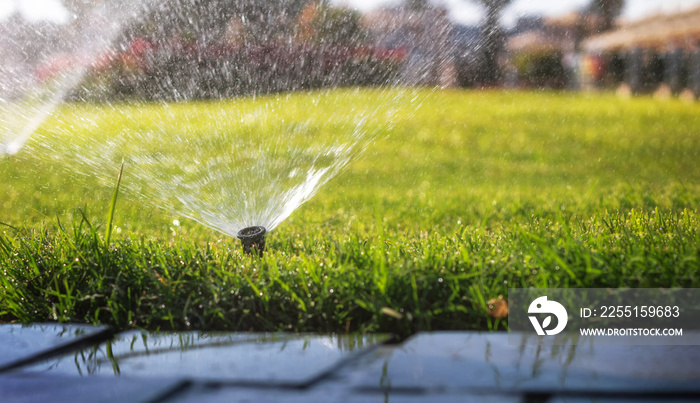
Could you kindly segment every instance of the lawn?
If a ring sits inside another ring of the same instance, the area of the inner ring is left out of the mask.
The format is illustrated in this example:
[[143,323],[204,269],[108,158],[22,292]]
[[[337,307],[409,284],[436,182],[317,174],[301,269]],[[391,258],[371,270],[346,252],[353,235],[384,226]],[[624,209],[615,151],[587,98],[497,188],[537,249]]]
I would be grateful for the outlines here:
[[[238,241],[182,216],[162,209],[126,190],[119,194],[111,239],[106,243],[106,222],[120,161],[112,157],[90,164],[75,155],[72,146],[100,148],[137,123],[141,130],[160,127],[164,133],[162,148],[174,143],[167,137],[169,130],[185,124],[190,135],[207,136],[213,112],[271,104],[270,98],[176,104],[169,119],[161,120],[162,105],[127,106],[65,105],[40,129],[36,140],[18,155],[0,159],[0,249],[0,322],[52,321],[108,324],[117,328],[348,332],[382,331],[406,335],[419,330],[454,329],[507,329],[507,321],[488,315],[488,300],[507,293],[508,287],[700,287],[700,105],[640,97],[624,101],[607,94],[486,91],[423,91],[392,94],[391,117],[371,121],[376,137],[366,151],[268,236],[264,258],[243,255]],[[256,136],[279,129],[281,122],[302,122],[315,128],[316,136],[331,136],[338,109],[301,107],[315,94],[295,94],[274,102],[283,108],[267,114]],[[322,95],[348,111],[377,99],[376,90],[338,90]],[[139,178],[126,160],[122,185],[126,189]],[[237,124],[218,115],[216,123],[234,131]]]

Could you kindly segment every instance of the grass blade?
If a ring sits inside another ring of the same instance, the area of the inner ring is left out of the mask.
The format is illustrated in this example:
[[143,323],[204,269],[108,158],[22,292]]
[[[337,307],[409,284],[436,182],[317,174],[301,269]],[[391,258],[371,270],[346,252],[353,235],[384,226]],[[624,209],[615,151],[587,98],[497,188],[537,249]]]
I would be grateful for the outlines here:
[[125,162],[123,158],[118,175],[116,184],[114,192],[111,201],[107,223],[106,233],[105,238],[105,245],[109,245],[113,227],[113,222],[116,205],[117,200],[124,167]]

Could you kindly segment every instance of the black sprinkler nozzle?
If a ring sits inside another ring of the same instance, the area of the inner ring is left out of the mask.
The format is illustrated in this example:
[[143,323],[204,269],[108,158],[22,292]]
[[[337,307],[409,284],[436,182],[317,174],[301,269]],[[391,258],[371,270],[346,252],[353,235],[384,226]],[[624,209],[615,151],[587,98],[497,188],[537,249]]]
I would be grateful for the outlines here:
[[237,234],[238,239],[240,239],[243,247],[243,251],[247,254],[252,254],[257,253],[261,258],[265,248],[265,236],[267,232],[266,228],[259,226],[251,226],[240,230]]

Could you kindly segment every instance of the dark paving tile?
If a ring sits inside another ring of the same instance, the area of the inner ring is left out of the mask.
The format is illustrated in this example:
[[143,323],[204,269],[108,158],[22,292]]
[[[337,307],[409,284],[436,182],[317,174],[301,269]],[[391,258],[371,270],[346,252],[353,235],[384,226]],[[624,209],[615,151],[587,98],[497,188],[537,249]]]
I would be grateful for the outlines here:
[[41,356],[46,357],[50,355],[52,351],[68,351],[73,348],[77,348],[104,341],[112,334],[107,327],[95,327],[83,325],[40,324],[32,325],[24,325],[9,324],[0,326],[0,372],[15,368]]
[[346,402],[350,403],[371,402],[434,402],[438,403],[447,402],[463,402],[468,401],[510,403],[522,402],[522,397],[517,394],[511,395],[503,394],[483,393],[467,390],[453,390],[448,393],[444,391],[434,390],[387,391],[354,389],[355,380],[362,378],[368,365],[372,364],[373,360],[368,357],[372,354],[366,354],[351,360],[328,376],[305,388],[288,388],[269,386],[246,387],[212,383],[199,383],[189,388],[185,391],[167,400],[168,403],[229,402],[243,403],[248,402],[283,402],[287,403],[328,402]]
[[166,401],[169,403],[197,403],[201,402],[214,403],[241,403],[274,402],[297,403],[321,402],[356,403],[372,402],[383,403],[426,403],[478,402],[491,403],[520,403],[524,400],[519,396],[515,396],[469,392],[444,394],[435,393],[429,394],[397,394],[389,392],[385,393],[359,393],[351,391],[341,384],[334,385],[322,385],[303,390],[290,390],[230,387],[194,387]]
[[425,392],[460,389],[488,391],[522,391],[537,392],[568,391],[573,395],[601,391],[611,391],[619,394],[630,393],[632,397],[646,392],[668,393],[687,392],[693,394],[700,392],[700,365],[700,346],[609,346],[588,344],[563,346],[509,345],[507,333],[488,333],[440,332],[419,334],[397,347],[382,347],[363,359],[368,364],[364,375],[354,381],[354,387],[361,391],[381,390]]
[[194,332],[172,333],[153,333],[129,332],[119,335],[113,340],[98,346],[32,366],[27,371],[69,375],[119,375],[133,377],[181,377],[218,382],[270,385],[296,385],[313,381],[360,352],[385,340],[387,336],[375,335],[336,336],[285,334],[210,333]]
[[236,387],[219,385],[213,386],[198,385],[190,388],[165,401],[169,403],[198,403],[202,402],[213,403],[255,403],[274,402],[297,403],[320,402],[341,402],[346,401],[347,390],[341,387],[330,388],[326,387],[315,387],[307,389],[259,388]]
[[[573,398],[573,397],[556,397],[547,401],[547,403],[640,403],[638,402],[647,403],[669,403],[669,398],[638,398],[640,397],[632,398],[612,398],[590,397],[586,398],[582,397]],[[679,398],[675,398],[671,401],[674,403],[690,403],[692,402],[697,403],[698,399],[686,398],[687,399]]]
[[175,380],[139,380],[120,378],[90,378],[55,376],[16,374],[11,375],[0,376],[0,394],[2,402],[25,403],[50,402],[54,403],[93,402],[148,402],[160,397],[166,396],[171,392],[182,388],[182,382]]
[[398,394],[389,392],[378,394],[357,394],[353,395],[344,402],[351,403],[385,403],[460,403],[469,402],[492,403],[523,403],[523,398],[516,395],[508,395],[493,393],[483,393],[464,391],[463,392],[419,394]]

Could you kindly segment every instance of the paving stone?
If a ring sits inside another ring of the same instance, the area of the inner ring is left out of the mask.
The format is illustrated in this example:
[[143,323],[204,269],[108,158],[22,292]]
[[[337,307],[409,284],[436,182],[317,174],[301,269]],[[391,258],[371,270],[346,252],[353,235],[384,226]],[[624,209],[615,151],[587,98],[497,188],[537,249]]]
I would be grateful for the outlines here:
[[48,354],[57,350],[68,350],[73,346],[77,348],[81,346],[85,348],[85,344],[98,343],[108,338],[112,334],[107,327],[95,327],[83,325],[41,324],[29,325],[8,324],[0,326],[0,372],[12,369],[33,358]]
[[587,344],[561,346],[509,345],[507,333],[451,332],[419,333],[398,347],[382,347],[363,359],[368,362],[364,375],[354,381],[354,388],[361,390],[424,391],[464,389],[483,392],[504,391],[539,392],[547,393],[565,391],[584,394],[596,391],[628,392],[635,394],[650,392],[667,393],[700,393],[700,365],[700,346],[610,346]]
[[314,387],[306,389],[280,388],[271,387],[265,388],[260,387],[254,388],[219,385],[213,386],[205,386],[200,385],[189,388],[165,401],[169,403],[198,403],[202,402],[213,403],[255,403],[274,402],[297,403],[320,402],[338,402],[347,401],[347,390],[341,386],[336,388]]
[[140,380],[121,378],[113,378],[95,377],[91,378],[56,376],[48,376],[41,374],[28,375],[24,374],[14,374],[10,375],[0,376],[0,395],[3,402],[23,403],[50,402],[54,403],[95,402],[147,402],[167,395],[171,392],[181,388],[183,383],[176,380]]
[[[581,397],[576,398],[568,397],[555,397],[547,401],[547,403],[639,403],[640,401],[644,403],[669,403],[669,398],[665,398],[629,397],[628,398],[622,397],[587,397],[589,398]],[[678,398],[674,397],[672,401],[674,403],[698,403],[698,398]]]
[[404,394],[399,394],[390,392],[370,394],[355,394],[343,402],[350,403],[383,403],[387,402],[394,403],[459,403],[469,402],[492,403],[523,403],[523,397],[516,395],[508,395],[493,393],[483,393],[467,391],[459,392],[456,391],[451,393]]
[[169,403],[243,403],[274,402],[297,403],[320,402],[354,403],[373,402],[381,403],[390,402],[399,402],[416,403],[425,402],[446,403],[471,401],[489,403],[522,403],[522,398],[517,395],[489,394],[465,391],[461,393],[442,394],[438,393],[418,394],[378,393],[374,392],[364,393],[355,392],[346,388],[347,385],[338,384],[328,387],[322,385],[303,390],[291,390],[232,387],[194,387],[166,401]]
[[334,368],[364,349],[386,340],[387,336],[375,335],[326,336],[322,335],[226,333],[185,332],[179,333],[159,333],[129,332],[119,335],[113,340],[96,347],[41,363],[31,367],[28,371],[68,375],[118,375],[134,377],[173,377],[239,384],[280,385],[296,385],[311,382]]

